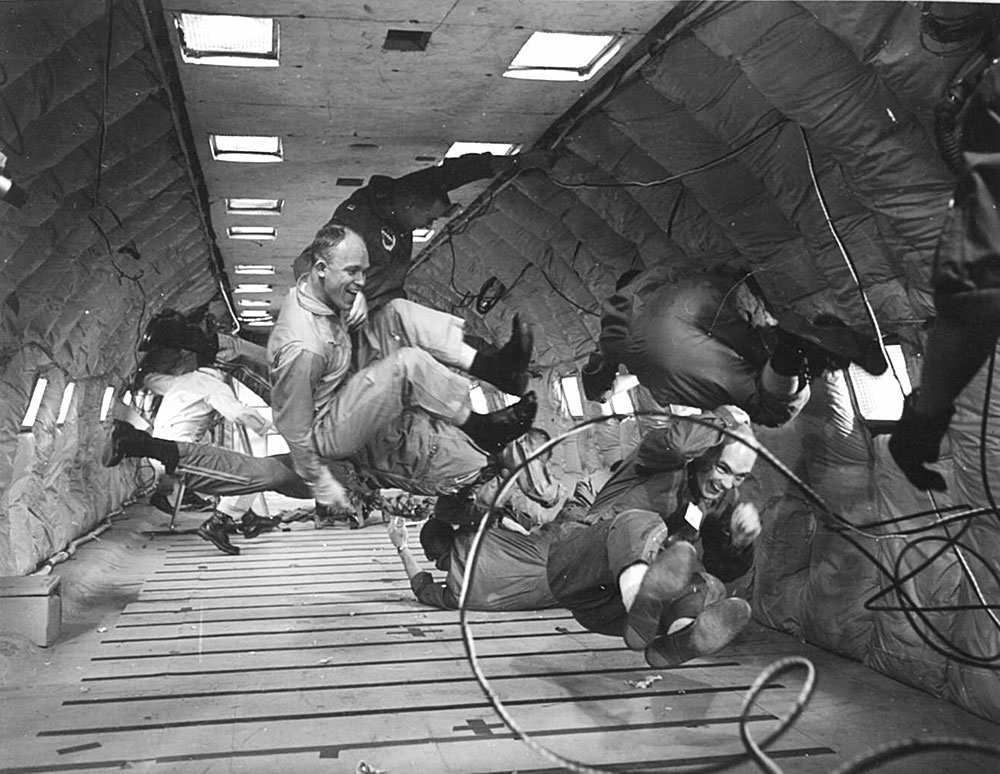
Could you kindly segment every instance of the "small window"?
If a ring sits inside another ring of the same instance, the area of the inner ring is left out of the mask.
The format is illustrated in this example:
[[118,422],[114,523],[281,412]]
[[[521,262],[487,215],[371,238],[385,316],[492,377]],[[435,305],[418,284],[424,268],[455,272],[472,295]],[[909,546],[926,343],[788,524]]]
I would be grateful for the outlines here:
[[213,159],[220,161],[248,163],[266,163],[281,162],[283,158],[283,150],[281,138],[274,136],[221,135],[210,134],[210,145]]
[[179,13],[173,17],[178,32],[182,61],[192,64],[250,67],[279,67],[279,25],[274,18],[208,14]]
[[104,422],[107,418],[111,408],[114,396],[115,389],[110,386],[105,389],[102,399],[100,414],[100,421]]
[[262,226],[239,225],[227,227],[227,236],[232,239],[257,240],[272,240],[276,238],[276,228],[271,226]]
[[67,420],[75,391],[75,383],[69,382],[65,386],[56,421],[56,426],[63,426]]
[[226,212],[232,214],[263,215],[271,215],[280,214],[283,208],[284,199],[231,198],[226,198]]
[[581,418],[585,416],[578,377],[574,375],[572,376],[562,377],[560,381],[562,405],[563,409],[572,417]]
[[511,62],[502,76],[519,79],[586,82],[618,53],[622,45],[620,36],[548,32],[535,31]]
[[861,417],[870,429],[889,430],[902,414],[904,397],[911,392],[912,388],[902,348],[899,344],[890,344],[885,346],[890,366],[882,375],[875,376],[853,363],[847,369],[847,380],[855,397]]
[[258,264],[237,264],[234,270],[236,274],[253,275],[275,275],[275,267],[272,265]]
[[22,430],[30,430],[35,423],[37,416],[39,410],[47,388],[48,380],[43,377],[37,377],[28,406],[22,420],[21,427]]
[[477,413],[482,414],[490,413],[490,411],[485,393],[482,387],[478,385],[474,385],[470,390],[470,398],[472,410]]

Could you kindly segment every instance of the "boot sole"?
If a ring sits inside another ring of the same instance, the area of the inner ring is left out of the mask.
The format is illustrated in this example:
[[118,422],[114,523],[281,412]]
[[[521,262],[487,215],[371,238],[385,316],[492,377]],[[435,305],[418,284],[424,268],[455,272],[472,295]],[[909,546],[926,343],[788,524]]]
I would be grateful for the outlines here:
[[672,544],[655,559],[644,577],[629,613],[624,635],[626,645],[632,650],[643,650],[656,638],[663,610],[687,588],[691,582],[697,553],[693,546],[684,540]]
[[749,622],[751,615],[751,607],[744,599],[732,597],[707,605],[690,626],[682,630],[653,640],[645,650],[646,663],[655,668],[675,666],[696,658],[710,655],[717,652],[729,644]]

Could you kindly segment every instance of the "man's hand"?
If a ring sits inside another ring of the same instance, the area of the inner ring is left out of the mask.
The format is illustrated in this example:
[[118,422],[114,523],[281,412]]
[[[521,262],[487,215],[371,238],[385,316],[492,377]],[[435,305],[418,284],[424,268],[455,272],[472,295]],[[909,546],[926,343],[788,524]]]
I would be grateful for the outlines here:
[[256,410],[249,408],[240,415],[240,420],[243,425],[254,432],[263,438],[270,431],[272,427],[271,423]]
[[914,407],[919,393],[916,389],[905,398],[903,412],[888,442],[889,451],[898,466],[914,486],[921,490],[946,491],[946,482],[941,474],[925,466],[938,460],[940,445],[954,412],[954,407],[937,416],[929,417],[918,414]]
[[392,544],[399,550],[408,544],[408,533],[405,520],[399,516],[394,516],[391,520],[387,529],[387,533]]
[[758,537],[761,531],[761,523],[759,513],[755,505],[751,503],[742,502],[736,505],[732,514],[730,523],[732,542],[735,547],[742,548],[748,546]]
[[724,405],[719,407],[712,412],[726,423],[727,428],[735,427],[736,425],[745,424],[749,425],[751,421],[747,412],[738,406],[734,405]]
[[348,329],[352,331],[366,323],[368,318],[368,308],[366,299],[363,293],[359,292],[355,296],[352,306],[345,319]]

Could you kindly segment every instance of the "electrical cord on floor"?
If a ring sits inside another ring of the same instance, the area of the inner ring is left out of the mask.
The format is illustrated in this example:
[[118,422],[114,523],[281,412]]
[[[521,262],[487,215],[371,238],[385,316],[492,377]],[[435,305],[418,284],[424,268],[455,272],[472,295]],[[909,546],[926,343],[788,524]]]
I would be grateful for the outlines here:
[[[762,749],[779,738],[802,713],[815,684],[815,667],[805,657],[789,657],[773,663],[763,670],[747,692],[741,710],[739,732],[747,753],[711,764],[684,768],[688,774],[706,774],[724,770],[751,759],[768,774],[784,774],[775,762]],[[568,758],[548,748],[519,726],[490,684],[479,663],[469,620],[468,595],[474,581],[482,538],[496,520],[496,509],[531,462],[550,453],[555,446],[599,423],[620,418],[613,415],[590,418],[536,448],[514,468],[495,494],[484,517],[479,523],[468,552],[466,569],[458,602],[461,633],[466,656],[475,678],[492,708],[514,735],[537,754],[561,767],[579,774],[621,774],[622,769],[605,769]],[[884,763],[921,752],[952,750],[987,755],[1000,760],[1000,746],[959,737],[925,737],[917,739],[906,739],[876,748],[849,762],[833,774],[860,774]],[[804,683],[792,708],[778,720],[778,725],[760,744],[753,740],[747,728],[748,714],[758,694],[778,674],[800,668],[806,671]],[[864,556],[889,577],[896,579],[893,589],[901,598],[909,599],[902,584],[911,576],[900,576],[902,560],[911,543],[898,557],[892,573],[853,537],[853,532],[880,541],[888,536],[867,533],[832,511],[821,498],[758,442],[755,447],[756,451],[802,489],[810,499],[843,528],[841,532]],[[983,659],[957,657],[931,642],[923,632],[914,626],[915,630],[928,646],[949,658],[982,667]],[[636,417],[668,417],[701,425],[709,425],[695,416],[681,416],[661,411],[635,412]],[[917,611],[922,621],[929,626],[919,606],[900,607],[913,627],[912,612]],[[979,609],[978,606],[946,606],[932,611]],[[749,446],[747,441],[725,429],[719,429],[733,440]],[[957,650],[957,647],[935,630],[937,636]],[[1000,575],[994,572],[994,580],[1000,585]],[[939,521],[928,528],[938,527]],[[943,539],[935,537],[922,540]]]

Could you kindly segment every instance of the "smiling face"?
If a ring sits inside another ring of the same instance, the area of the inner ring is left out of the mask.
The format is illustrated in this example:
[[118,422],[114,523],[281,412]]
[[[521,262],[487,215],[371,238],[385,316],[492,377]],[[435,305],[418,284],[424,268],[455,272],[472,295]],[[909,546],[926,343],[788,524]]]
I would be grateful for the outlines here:
[[369,267],[368,253],[362,238],[354,231],[346,230],[345,236],[338,243],[323,250],[312,266],[311,275],[311,283],[319,298],[332,309],[343,312],[350,311],[357,294],[363,290],[367,271]]
[[757,457],[756,450],[734,441],[722,447],[717,457],[707,459],[704,464],[695,473],[695,482],[701,502],[711,502],[719,499],[727,492],[743,482],[752,469]]

